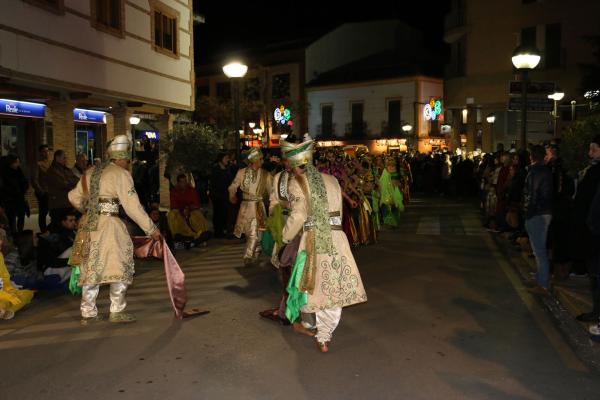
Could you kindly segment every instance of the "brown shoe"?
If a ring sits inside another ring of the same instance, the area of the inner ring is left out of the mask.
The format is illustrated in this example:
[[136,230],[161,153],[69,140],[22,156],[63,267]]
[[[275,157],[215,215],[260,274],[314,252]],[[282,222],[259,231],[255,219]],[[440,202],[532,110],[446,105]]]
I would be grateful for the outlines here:
[[313,337],[316,335],[314,332],[309,329],[305,328],[300,322],[294,322],[293,325],[293,330],[298,333],[308,336]]
[[317,346],[318,350],[322,353],[326,353],[329,351],[328,347],[330,342],[322,342],[316,341]]

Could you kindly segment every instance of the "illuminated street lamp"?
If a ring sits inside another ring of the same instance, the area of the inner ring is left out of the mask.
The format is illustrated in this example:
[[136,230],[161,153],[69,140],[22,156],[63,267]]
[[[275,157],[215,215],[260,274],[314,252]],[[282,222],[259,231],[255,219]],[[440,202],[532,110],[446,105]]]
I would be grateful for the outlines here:
[[558,112],[557,108],[558,106],[558,102],[562,100],[564,98],[565,94],[563,91],[557,88],[553,94],[549,95],[548,94],[548,98],[554,101],[553,120],[554,118],[554,137],[557,137],[558,117]]
[[494,145],[494,133],[493,128],[495,121],[496,117],[494,113],[490,113],[486,118],[486,120],[490,125],[490,131],[491,135],[492,145]]
[[407,137],[409,137],[411,130],[412,132],[413,126],[407,123],[406,123],[401,126],[402,131],[404,132]]
[[[248,70],[248,66],[236,61],[226,64],[222,69],[225,74],[232,82],[234,110],[234,126],[233,133],[240,128],[240,99],[239,80],[245,76]],[[240,143],[240,138],[236,136],[236,157],[238,168],[241,164]]]
[[250,128],[250,129],[254,129],[256,125],[254,122],[249,122],[248,125]]
[[521,119],[522,117],[521,126],[521,135],[520,139],[521,143],[521,148],[526,151],[527,147],[527,93],[529,77],[529,70],[534,69],[539,64],[541,57],[539,51],[534,46],[520,45],[514,50],[512,57],[512,62],[515,68],[522,73],[522,98]]

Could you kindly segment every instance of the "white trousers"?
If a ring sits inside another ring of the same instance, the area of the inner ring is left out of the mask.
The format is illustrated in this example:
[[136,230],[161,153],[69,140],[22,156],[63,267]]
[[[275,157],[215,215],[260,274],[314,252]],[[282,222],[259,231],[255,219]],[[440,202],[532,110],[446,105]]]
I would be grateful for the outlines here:
[[[96,317],[98,313],[96,301],[99,291],[100,285],[84,285],[82,288],[81,313],[82,317],[87,318]],[[121,312],[125,309],[127,304],[125,297],[127,289],[127,284],[120,282],[110,284],[110,299],[111,303],[110,308],[111,313]]]
[[246,236],[246,247],[244,255],[244,259],[256,259],[260,255],[261,249],[260,243],[262,236],[262,231],[259,231],[257,225],[257,221],[255,218],[251,223],[249,229],[244,233]]
[[316,312],[316,325],[317,331],[316,338],[318,342],[323,343],[331,341],[332,335],[334,331],[337,327],[341,319],[342,309],[340,306],[335,308],[322,310]]

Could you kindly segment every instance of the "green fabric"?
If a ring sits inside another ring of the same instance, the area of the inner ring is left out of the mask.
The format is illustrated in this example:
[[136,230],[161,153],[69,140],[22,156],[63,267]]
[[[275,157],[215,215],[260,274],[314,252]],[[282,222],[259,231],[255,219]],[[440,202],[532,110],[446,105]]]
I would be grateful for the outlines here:
[[283,246],[283,240],[282,233],[285,222],[283,208],[279,203],[274,206],[270,216],[269,217],[266,222],[266,226],[270,233],[272,237],[272,241],[278,244],[279,249]]
[[80,268],[75,266],[72,270],[70,279],[69,284],[69,288],[70,292],[74,295],[79,295],[83,292],[82,291],[81,287],[78,286],[78,282],[80,274]]
[[307,142],[307,143],[295,149],[284,153],[284,155],[286,158],[290,158],[303,152],[307,150],[313,143],[312,140],[311,142]]
[[371,205],[373,212],[371,213],[371,217],[373,220],[373,222],[375,230],[379,231],[381,227],[380,216],[379,211],[380,213],[379,198],[379,194],[377,191],[373,191],[371,195]]
[[271,256],[273,251],[274,243],[273,237],[271,231],[267,230],[262,233],[261,242],[261,244],[262,252],[267,255]]
[[381,195],[380,204],[383,209],[384,219],[384,224],[394,226],[398,226],[399,222],[400,213],[404,211],[403,197],[401,192],[398,187],[393,185],[392,180],[392,176],[387,169],[384,169],[379,181],[380,185],[380,193]]
[[299,317],[301,308],[304,305],[308,303],[308,296],[306,292],[302,292],[298,289],[301,281],[305,263],[306,261],[307,255],[306,251],[302,250],[297,255],[289,282],[287,288],[288,295],[286,310],[285,312],[286,316],[290,322],[294,322]]
[[85,208],[87,214],[86,225],[80,228],[89,232],[97,230],[99,215],[99,191],[100,179],[103,171],[111,162],[107,161],[94,168],[96,169],[92,173],[90,180],[89,195],[89,199],[85,205],[84,210]]
[[310,199],[307,199],[311,205],[310,209],[309,222],[311,218],[315,225],[315,249],[317,254],[327,254],[332,255],[334,251],[333,241],[331,231],[331,226],[329,222],[329,205],[325,186],[322,175],[312,164],[308,164],[306,168],[306,175],[310,193]]

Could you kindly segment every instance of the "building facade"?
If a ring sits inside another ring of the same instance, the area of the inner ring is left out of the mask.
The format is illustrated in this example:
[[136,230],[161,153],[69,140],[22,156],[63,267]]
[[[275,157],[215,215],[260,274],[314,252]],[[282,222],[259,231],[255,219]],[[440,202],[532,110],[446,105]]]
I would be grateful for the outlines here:
[[[492,0],[483,2],[475,0],[452,0],[452,10],[445,18],[445,41],[451,45],[451,60],[445,72],[445,98],[447,106],[446,121],[452,128],[453,146],[460,146],[462,142],[470,151],[479,148],[490,152],[501,146],[505,147],[518,146],[521,118],[520,111],[508,111],[508,105],[518,94],[509,95],[510,81],[520,81],[522,75],[512,67],[511,57],[518,44],[535,45],[540,52],[541,62],[529,75],[532,83],[548,87],[560,88],[566,95],[559,103],[556,122],[551,112],[552,102],[548,100],[545,92],[530,95],[530,99],[544,105],[545,111],[528,111],[527,139],[530,143],[550,140],[561,132],[572,119],[586,111],[587,103],[581,90],[582,71],[579,63],[593,63],[593,49],[585,37],[600,35],[600,25],[597,18],[600,12],[600,2],[595,1],[575,0],[567,2],[559,0]],[[495,118],[493,124],[487,123],[487,117],[493,114]]]
[[344,24],[313,42],[306,50],[307,80],[307,99],[309,106],[308,128],[310,134],[327,143],[367,144],[371,151],[378,152],[393,149],[405,150],[409,148],[425,152],[445,147],[446,141],[440,129],[443,118],[443,83],[441,70],[436,56],[425,49],[421,33],[397,20],[386,20]]
[[[291,43],[293,44],[274,45],[266,49],[248,49],[233,56],[223,54],[218,62],[200,66],[196,79],[198,98],[197,102],[198,106],[197,113],[206,122],[217,124],[224,121],[226,130],[232,127],[232,81],[224,74],[222,68],[225,63],[233,59],[239,60],[248,65],[248,73],[240,80],[241,126],[237,129],[243,131],[241,139],[244,145],[251,146],[278,147],[281,134],[304,134],[306,130],[306,109],[304,75],[304,47],[302,43]],[[285,128],[275,117],[275,110],[282,106],[290,111],[290,119],[285,121]],[[223,109],[230,115],[218,115]]]
[[445,137],[441,131],[441,124],[439,118],[431,119],[431,113],[426,114],[425,110],[433,99],[435,111],[435,102],[443,100],[443,79],[420,76],[409,76],[382,80],[353,82],[319,86],[310,86],[307,90],[307,98],[310,105],[308,122],[309,130],[321,142],[361,143],[367,145],[372,152],[378,153],[393,149],[405,150],[412,149],[422,152],[427,152],[445,147]]
[[[19,153],[26,171],[35,165],[38,144],[47,144],[53,149],[63,149],[71,164],[78,153],[86,153],[90,159],[103,156],[106,141],[118,134],[136,135],[129,118],[135,115],[154,130],[153,139],[157,133],[170,131],[177,112],[193,110],[195,101],[192,0],[5,0],[0,18],[0,97],[6,103],[0,113],[0,121],[4,153],[11,151]],[[169,204],[166,181],[161,187],[163,204]],[[36,106],[40,111],[34,115],[26,109]]]

